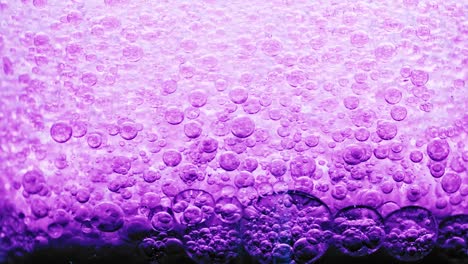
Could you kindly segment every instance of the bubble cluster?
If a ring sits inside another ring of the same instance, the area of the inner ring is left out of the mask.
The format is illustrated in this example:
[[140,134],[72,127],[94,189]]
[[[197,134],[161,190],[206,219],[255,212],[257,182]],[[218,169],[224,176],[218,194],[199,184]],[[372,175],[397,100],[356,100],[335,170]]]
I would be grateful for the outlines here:
[[334,229],[333,243],[343,254],[354,256],[365,256],[371,254],[379,249],[385,237],[385,234],[383,220],[379,213],[370,207],[358,206],[353,206],[351,207],[344,208],[337,212],[334,218]]
[[117,252],[106,254],[125,262],[118,254],[139,252],[128,263],[186,263],[190,257],[196,263],[256,262],[265,263],[294,263],[333,262],[331,255],[362,257],[384,251],[399,261],[423,261],[434,250],[456,261],[466,258],[466,214],[468,207],[468,168],[466,96],[466,7],[458,0],[338,1],[252,1],[151,1],[105,0],[87,1],[0,1],[1,24],[0,43],[0,263],[37,263],[35,250],[93,247],[92,256],[54,260],[61,263],[100,262],[99,253],[115,247]]
[[330,228],[331,214],[327,206],[322,202],[314,197],[298,191],[287,191],[289,192],[269,195],[259,198],[242,223],[242,230],[244,246],[250,255],[257,259],[260,263],[285,262],[295,261],[298,263],[311,263],[317,260],[325,253],[328,248],[331,235]]
[[438,232],[436,220],[430,211],[424,208],[416,206],[408,206],[395,211],[388,215],[385,219],[385,226],[386,236],[383,245],[387,252],[396,259],[404,261],[415,261],[420,260],[430,253],[435,246]]

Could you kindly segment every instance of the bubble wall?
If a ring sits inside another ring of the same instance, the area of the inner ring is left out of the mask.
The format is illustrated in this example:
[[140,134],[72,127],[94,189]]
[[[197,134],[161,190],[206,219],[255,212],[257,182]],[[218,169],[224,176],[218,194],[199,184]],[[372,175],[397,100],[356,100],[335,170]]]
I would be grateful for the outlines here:
[[468,263],[468,86],[468,2],[461,0],[225,0],[0,0],[0,263],[217,263],[275,263],[288,264],[343,263]]

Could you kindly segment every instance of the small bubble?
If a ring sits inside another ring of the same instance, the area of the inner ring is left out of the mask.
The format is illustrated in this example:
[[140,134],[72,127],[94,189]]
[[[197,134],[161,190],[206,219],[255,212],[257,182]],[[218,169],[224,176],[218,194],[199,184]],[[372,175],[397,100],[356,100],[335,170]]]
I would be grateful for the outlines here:
[[57,142],[58,143],[64,143],[68,141],[71,137],[73,132],[71,127],[67,124],[62,122],[58,122],[53,124],[50,130],[50,134],[53,140]]
[[352,110],[356,109],[359,105],[359,98],[354,96],[348,96],[343,99],[343,103],[346,108],[350,110]]
[[173,125],[177,125],[181,123],[184,119],[184,114],[179,108],[173,107],[171,107],[167,109],[165,113],[165,119],[169,124]]

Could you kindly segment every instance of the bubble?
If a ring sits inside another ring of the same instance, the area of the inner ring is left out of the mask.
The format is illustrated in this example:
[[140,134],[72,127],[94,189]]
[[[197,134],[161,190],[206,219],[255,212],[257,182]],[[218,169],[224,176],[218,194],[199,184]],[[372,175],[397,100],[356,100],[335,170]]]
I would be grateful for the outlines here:
[[87,132],[87,123],[82,121],[76,121],[72,123],[72,131],[73,137],[78,138],[80,138],[84,136]]
[[412,69],[410,78],[412,83],[416,86],[423,86],[427,83],[429,79],[429,75],[427,72],[420,70],[413,70]]
[[360,102],[358,97],[354,96],[349,96],[344,98],[343,103],[346,108],[350,110],[354,110],[354,109],[358,108]]
[[94,73],[88,72],[82,74],[81,80],[83,83],[84,84],[88,86],[92,86],[96,85],[97,81],[98,81],[97,77]]
[[250,118],[246,116],[241,116],[243,117],[237,117],[231,121],[231,133],[235,136],[239,138],[246,138],[253,134],[255,130],[255,125],[254,121]]
[[305,144],[310,147],[314,147],[318,146],[319,142],[319,137],[314,135],[311,135],[307,136],[304,140]]
[[292,259],[293,255],[293,249],[290,245],[286,244],[278,244],[273,248],[272,253],[274,263],[279,263],[288,262]]
[[358,47],[363,47],[369,42],[369,38],[366,32],[362,31],[355,31],[350,37],[350,42],[353,46]]
[[200,149],[202,152],[209,153],[215,152],[218,148],[218,144],[217,140],[213,138],[208,137],[201,140],[200,145]]
[[209,220],[214,213],[215,202],[212,195],[205,191],[197,189],[187,189],[177,194],[172,207],[176,217],[176,219],[180,221],[180,223],[188,226],[200,224]]
[[407,110],[405,107],[401,106],[393,106],[390,111],[390,114],[393,120],[398,121],[403,121],[407,116]]
[[381,190],[384,194],[388,194],[392,192],[394,188],[394,184],[390,181],[386,181],[381,184]]
[[120,135],[123,139],[127,140],[131,140],[135,138],[138,134],[138,132],[137,128],[135,124],[130,122],[124,122],[120,127],[119,132],[120,130]]
[[464,262],[462,261],[468,257],[468,240],[467,236],[468,232],[468,214],[458,214],[456,215],[448,216],[441,221],[439,225],[439,229],[437,241],[437,245],[442,251],[447,258],[456,263],[459,261]]
[[461,176],[458,174],[452,173],[448,173],[444,175],[441,182],[441,185],[443,189],[446,193],[454,193],[458,191],[460,189],[462,181]]
[[252,172],[256,170],[258,166],[258,161],[254,158],[245,158],[243,161],[242,165],[242,169],[243,169],[249,172]]
[[261,106],[258,99],[250,98],[249,98],[242,106],[245,113],[250,114],[254,114],[258,113],[261,109]]
[[410,160],[415,163],[418,163],[422,161],[423,157],[423,153],[421,151],[415,150],[416,151],[411,151],[410,154]]
[[316,168],[315,160],[312,159],[308,157],[302,156],[298,156],[296,157],[290,161],[290,170],[291,176],[295,177],[296,178],[301,176],[305,176],[312,177],[314,172],[315,172]]
[[94,148],[98,148],[101,146],[102,142],[102,136],[101,134],[97,132],[92,132],[94,133],[89,133],[87,137],[87,143],[89,147]]
[[385,225],[386,237],[383,246],[389,255],[401,261],[417,261],[422,259],[430,253],[434,247],[437,236],[437,230],[436,221],[431,212],[424,208],[416,206],[407,206],[393,212],[386,217],[384,221]]
[[374,52],[376,59],[381,60],[389,60],[395,55],[396,51],[395,47],[393,44],[389,43],[381,43],[375,48]]
[[53,124],[50,130],[50,134],[53,140],[57,142],[58,143],[64,143],[68,141],[71,138],[72,134],[72,128],[67,124],[62,122],[58,122]]
[[387,103],[393,105],[399,103],[402,97],[402,92],[399,90],[395,88],[390,88],[385,90],[384,98]]
[[202,132],[202,128],[200,124],[196,122],[189,122],[185,124],[184,125],[184,134],[189,138],[196,138],[200,136]]
[[178,87],[177,81],[173,80],[166,80],[161,83],[162,94],[163,93],[164,95],[168,95],[173,93],[176,92],[176,91]]
[[343,151],[342,157],[345,162],[350,165],[356,165],[362,162],[368,161],[372,154],[370,147],[367,145],[359,144],[361,145],[356,145],[352,144],[354,145],[348,145]]
[[241,171],[235,176],[234,181],[235,186],[239,188],[243,188],[247,187],[252,186],[255,184],[255,180],[254,176],[250,173],[245,171]]
[[354,133],[355,139],[362,142],[367,140],[369,138],[370,134],[370,132],[365,128],[358,128]]
[[275,39],[267,39],[262,42],[260,48],[267,56],[271,56],[272,57],[277,55],[283,50],[283,46],[279,40]]
[[45,217],[49,214],[50,208],[48,204],[43,200],[38,198],[37,198],[30,200],[30,205],[32,214],[37,218],[40,219]]
[[178,151],[174,150],[165,150],[162,156],[163,161],[165,165],[171,167],[175,167],[181,163],[182,159],[182,155]]
[[53,239],[56,239],[61,237],[63,233],[63,226],[57,223],[52,223],[48,225],[47,230],[48,235]]
[[131,160],[128,158],[124,156],[115,156],[112,161],[112,169],[115,173],[124,175],[128,173],[128,172],[131,168]]
[[227,197],[222,197],[216,201],[215,209],[214,210],[217,216],[222,222],[230,224],[236,223],[240,221],[242,217],[242,206],[238,199],[234,197],[229,198]]
[[169,107],[166,111],[164,116],[166,121],[170,124],[173,125],[177,125],[181,123],[184,119],[184,114],[179,108],[173,107]]
[[222,153],[219,158],[219,164],[221,168],[227,171],[232,171],[236,170],[239,166],[240,165],[240,161],[235,153],[231,151],[227,151],[227,152]]
[[284,175],[286,173],[287,169],[286,163],[281,159],[273,159],[270,163],[269,170],[272,175],[276,177],[280,177]]
[[428,155],[432,160],[436,161],[440,161],[445,160],[448,156],[450,152],[450,147],[448,143],[445,139],[436,139],[428,143],[426,150]]
[[377,251],[381,246],[385,237],[384,225],[382,216],[372,208],[364,206],[351,206],[342,209],[336,213],[334,223],[334,245],[344,254],[356,257],[369,255]]
[[339,184],[335,185],[334,184],[332,191],[332,197],[337,200],[343,200],[347,195],[348,191],[345,185]]
[[196,108],[203,107],[207,102],[207,100],[208,96],[206,92],[202,90],[194,90],[189,94],[188,98],[190,103],[193,107],[198,107]]
[[229,93],[229,97],[232,102],[236,104],[242,104],[246,102],[249,96],[247,89],[240,87],[232,89]]
[[198,167],[192,164],[187,164],[183,165],[179,173],[179,175],[183,182],[188,183],[186,184],[191,184],[196,181],[199,180],[203,180],[204,178],[203,172],[199,170]]
[[30,194],[37,194],[41,192],[45,186],[45,180],[44,176],[42,172],[38,170],[30,170],[32,171],[28,171],[24,174],[23,175],[22,179],[22,183],[24,190]]
[[298,70],[294,70],[286,74],[286,80],[289,85],[293,87],[297,87],[301,85],[305,82],[306,79],[305,74],[303,71]]
[[443,163],[437,162],[430,162],[432,163],[428,164],[431,175],[435,178],[440,178],[443,174],[444,176],[445,170],[445,166]]
[[383,140],[389,140],[394,138],[397,134],[397,127],[395,124],[388,122],[384,121],[378,123],[377,126],[376,132],[379,137]]
[[114,232],[118,230],[123,226],[124,222],[124,214],[121,208],[117,205],[113,203],[109,202],[104,202],[95,206],[92,213],[91,218],[91,222],[94,227],[103,232]]
[[124,47],[122,51],[122,54],[125,59],[129,62],[137,62],[141,60],[144,55],[143,49],[141,47],[134,45],[129,45],[125,47]]
[[162,232],[166,232],[172,230],[174,227],[174,219],[169,213],[162,211],[154,214],[151,219],[151,224],[154,230]]
[[90,197],[90,193],[88,189],[83,189],[85,188],[78,190],[75,197],[76,197],[76,200],[80,203],[85,203],[89,201]]
[[388,157],[390,150],[388,146],[384,145],[378,145],[374,150],[374,156],[378,159],[384,159]]

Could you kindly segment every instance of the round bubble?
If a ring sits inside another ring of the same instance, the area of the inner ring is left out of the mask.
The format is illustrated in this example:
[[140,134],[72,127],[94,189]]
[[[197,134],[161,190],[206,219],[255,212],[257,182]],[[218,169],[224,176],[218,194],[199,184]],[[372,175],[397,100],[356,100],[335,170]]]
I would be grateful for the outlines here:
[[253,134],[255,130],[255,124],[253,120],[249,117],[245,116],[241,117],[237,117],[231,121],[231,131],[233,135],[239,138],[246,138]]
[[58,143],[64,143],[68,141],[71,137],[73,132],[72,127],[67,124],[63,122],[59,122],[53,124],[50,130],[50,134],[53,140],[57,142]]
[[433,249],[436,243],[437,235],[437,226],[435,218],[429,210],[418,206],[407,206],[391,213],[384,219],[386,236],[383,246],[389,255],[401,261],[417,261],[422,259],[428,255]]
[[462,261],[468,258],[468,214],[458,214],[456,215],[448,216],[440,222],[437,243],[438,248],[440,248],[444,254],[446,256],[455,263],[463,263],[458,261]]
[[104,202],[95,206],[92,213],[91,218],[91,222],[94,227],[103,232],[114,232],[118,230],[123,226],[124,222],[124,214],[122,209],[117,205],[113,203],[109,202]]
[[342,209],[336,213],[334,220],[334,234],[333,239],[335,247],[341,252],[346,255],[355,256],[365,256],[376,252],[381,246],[385,237],[384,225],[382,216],[373,208],[365,206],[351,206]]

